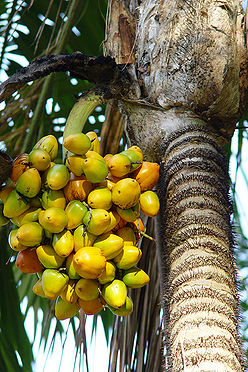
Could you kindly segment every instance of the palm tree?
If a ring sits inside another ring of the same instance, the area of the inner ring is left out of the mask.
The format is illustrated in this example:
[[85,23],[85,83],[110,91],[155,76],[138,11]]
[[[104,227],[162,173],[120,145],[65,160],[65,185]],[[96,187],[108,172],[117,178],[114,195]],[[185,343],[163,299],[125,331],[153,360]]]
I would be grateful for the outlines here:
[[[229,182],[226,152],[238,120],[242,119],[247,105],[247,62],[245,42],[244,16],[240,0],[230,3],[210,1],[188,2],[122,0],[117,2],[109,1],[104,50],[105,55],[114,57],[117,66],[111,62],[112,69],[118,72],[118,79],[111,78],[104,93],[109,101],[106,108],[106,117],[102,134],[104,152],[117,150],[124,124],[130,142],[135,143],[143,149],[146,158],[161,163],[161,174],[158,188],[161,204],[161,211],[156,223],[157,251],[153,241],[143,240],[143,265],[151,275],[152,281],[148,288],[132,294],[135,305],[134,313],[126,320],[114,319],[109,370],[115,371],[119,363],[121,371],[150,371],[169,370],[174,372],[186,370],[217,371],[244,371],[243,355],[238,328],[238,303],[236,269],[233,254],[234,245],[230,219],[232,211],[229,196]],[[71,78],[67,75],[53,74],[21,89],[20,96],[14,96],[7,104],[3,119],[12,118],[13,128],[11,132],[7,123],[1,127],[1,134],[10,154],[21,151],[23,137],[26,150],[43,134],[52,131],[51,126],[56,120],[67,116],[72,103]],[[87,21],[91,29],[89,46],[83,50],[85,54],[100,54],[90,48],[100,43],[104,36],[94,30],[103,23],[99,12],[92,13],[93,5],[85,11],[86,17],[78,20],[80,1],[70,1],[66,10],[69,19],[59,26],[60,8],[68,2],[55,1],[49,2],[30,3],[30,7],[21,5],[22,22],[30,28],[38,22],[32,22],[32,17],[39,12],[45,16],[37,33],[35,55],[58,54],[65,50],[70,53],[83,48],[78,46],[79,40],[70,34],[76,19],[78,28],[82,34]],[[17,38],[16,43],[25,49],[26,58],[30,61],[34,58],[29,48],[34,31],[29,35]],[[5,36],[5,52],[17,2],[13,1]],[[52,96],[52,113],[44,111],[44,105]],[[46,35],[45,21],[53,29],[51,38]],[[83,77],[72,67],[66,68],[79,79]],[[160,323],[159,293],[163,312],[163,319]],[[5,96],[9,94],[10,84],[4,84]],[[80,82],[80,88],[76,93],[90,86]],[[18,77],[18,83],[25,81],[23,72]],[[14,344],[14,340],[6,337],[5,343]],[[14,90],[19,88],[16,80],[12,80]],[[108,65],[110,60],[106,58],[100,63]],[[34,304],[34,299],[29,296],[29,306]],[[5,356],[4,364],[10,363],[10,358]],[[152,231],[152,223],[148,220],[148,228]],[[108,136],[112,138],[111,147],[107,140]],[[11,64],[8,73],[13,74],[13,68]],[[25,130],[28,126],[29,133],[25,138]],[[118,86],[120,79],[124,85]],[[61,110],[56,111],[56,103]],[[154,260],[156,254],[159,261]]]

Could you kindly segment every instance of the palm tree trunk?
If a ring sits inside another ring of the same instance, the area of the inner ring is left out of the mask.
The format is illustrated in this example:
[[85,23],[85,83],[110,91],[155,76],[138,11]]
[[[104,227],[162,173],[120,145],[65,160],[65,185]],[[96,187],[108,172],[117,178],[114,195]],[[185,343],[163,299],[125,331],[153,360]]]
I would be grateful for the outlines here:
[[230,203],[228,195],[228,172],[225,157],[222,150],[218,144],[218,136],[204,126],[192,124],[172,134],[167,139],[163,156],[159,192],[162,205],[158,223],[158,231],[160,238],[160,255],[162,264],[161,279],[163,298],[164,319],[166,334],[167,360],[170,371],[242,371],[242,356],[240,350],[240,342],[237,330],[238,303],[233,255],[233,240],[230,222]]

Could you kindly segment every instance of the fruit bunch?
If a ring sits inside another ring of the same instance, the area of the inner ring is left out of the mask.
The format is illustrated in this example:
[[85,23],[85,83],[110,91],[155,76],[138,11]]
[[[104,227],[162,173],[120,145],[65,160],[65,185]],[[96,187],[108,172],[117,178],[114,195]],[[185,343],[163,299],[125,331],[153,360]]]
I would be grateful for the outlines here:
[[127,288],[138,288],[147,284],[150,279],[144,271],[136,266],[143,254],[136,244],[141,236],[145,234],[140,212],[152,217],[158,213],[159,201],[155,192],[151,191],[158,180],[159,164],[143,161],[143,153],[138,146],[132,146],[127,150],[115,155],[109,154],[103,158],[100,154],[100,143],[95,132],[71,134],[64,138],[65,159],[64,164],[54,163],[58,150],[58,142],[54,136],[49,135],[40,139],[29,154],[23,153],[15,159],[10,180],[0,191],[0,225],[4,225],[11,221],[14,227],[9,234],[9,246],[17,252],[16,265],[23,273],[37,273],[39,278],[33,288],[35,294],[56,301],[55,315],[60,320],[72,317],[82,308],[85,314],[95,314],[106,306],[115,314],[122,316],[130,314],[133,308],[132,300],[127,296]]

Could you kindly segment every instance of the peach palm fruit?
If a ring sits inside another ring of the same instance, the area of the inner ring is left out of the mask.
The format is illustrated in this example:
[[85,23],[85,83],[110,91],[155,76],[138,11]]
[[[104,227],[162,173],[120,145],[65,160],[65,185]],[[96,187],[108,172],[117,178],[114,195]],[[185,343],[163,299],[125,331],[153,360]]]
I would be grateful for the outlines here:
[[30,166],[35,168],[39,171],[44,171],[48,168],[49,168],[51,161],[50,155],[45,150],[41,149],[33,149],[29,155],[29,162]]
[[58,233],[63,231],[66,226],[68,222],[68,219],[66,214],[64,210],[60,208],[51,207],[39,213],[39,222],[42,227],[48,231],[52,233]]
[[158,197],[156,193],[152,191],[146,191],[140,195],[140,206],[143,213],[150,217],[155,217],[158,213],[160,206],[159,198]]
[[41,297],[46,297],[45,293],[42,286],[42,279],[40,278],[34,285],[32,289],[35,294]]
[[122,177],[128,174],[131,170],[131,162],[127,156],[126,156],[122,153],[118,154],[116,154],[111,157],[108,161],[108,168],[112,176],[117,177]]
[[16,236],[17,238],[20,243],[26,246],[32,247],[38,245],[42,241],[43,235],[43,229],[41,225],[39,223],[35,222],[30,222],[25,224],[24,224],[19,227]]
[[1,202],[0,205],[0,226],[4,226],[8,224],[9,223],[9,219],[8,218],[4,216],[3,211],[4,206]]
[[91,142],[91,145],[90,150],[94,151],[98,153],[100,153],[100,143],[97,135],[94,131],[90,131],[85,134],[89,137],[89,138]]
[[66,215],[68,219],[68,221],[66,227],[68,229],[72,229],[76,228],[83,223],[83,219],[88,210],[86,206],[80,201],[76,200],[73,200],[68,203],[65,210]]
[[89,193],[87,200],[88,205],[92,208],[99,209],[103,209],[107,210],[111,208],[112,204],[112,195],[110,190],[106,187],[97,187]]
[[89,182],[96,183],[98,183],[104,181],[107,176],[108,172],[108,168],[105,161],[100,160],[96,158],[87,158],[84,160],[83,169],[84,173]]
[[137,181],[133,179],[129,178],[124,178],[116,183],[113,188],[112,191],[112,199],[113,203],[119,206],[119,207],[123,209],[127,209],[132,207],[136,205],[139,200],[140,194],[140,187]]
[[73,258],[74,254],[72,252],[66,259],[66,264],[65,262],[66,270],[66,271],[70,279],[80,279],[80,275],[76,272],[76,270],[74,266]]
[[106,230],[104,231],[107,232],[108,232],[115,228],[119,223],[121,218],[120,217],[116,210],[111,210],[109,211],[108,211],[110,218],[110,222]]
[[66,257],[70,255],[73,250],[74,246],[74,238],[70,230],[63,230],[62,232],[55,234],[53,234],[52,245],[55,251],[58,255],[62,257]]
[[116,208],[117,212],[120,216],[123,219],[128,222],[133,222],[139,217],[140,211],[140,207],[138,202],[136,205],[131,208],[125,209],[123,209],[119,207]]
[[12,170],[12,172],[10,178],[15,183],[22,173],[24,173],[27,169],[31,168],[29,166],[29,155],[26,153],[22,153],[16,157],[13,163]]
[[11,248],[16,251],[22,251],[28,248],[28,246],[26,246],[20,243],[16,236],[18,231],[18,229],[14,229],[10,231],[8,238],[8,242]]
[[86,158],[94,158],[102,161],[105,162],[105,160],[98,152],[91,150],[90,150],[86,152],[85,155]]
[[109,232],[99,236],[95,241],[94,243],[94,247],[96,247],[100,248],[107,260],[109,260],[115,257],[120,253],[121,253],[124,243],[122,238],[110,232]]
[[20,175],[20,176],[16,182],[16,191],[26,197],[31,198],[35,197],[39,192],[41,187],[41,178],[39,173],[37,169],[35,168],[30,168]]
[[65,259],[65,257],[60,256],[56,253],[54,249],[51,245],[44,244],[37,246],[36,252],[40,262],[42,263],[45,268],[50,269],[56,269],[61,267]]
[[28,209],[20,215],[11,219],[11,222],[20,227],[22,225],[26,223],[33,222],[37,222],[39,213],[41,210],[41,208],[33,207],[31,207]]
[[69,303],[76,303],[78,299],[78,295],[76,293],[75,289],[77,281],[78,280],[69,279],[69,280],[66,286],[62,292],[60,293],[60,297],[65,301]]
[[104,270],[98,278],[99,283],[101,284],[105,284],[111,282],[115,279],[116,267],[112,261],[106,261],[106,265]]
[[76,176],[82,176],[84,172],[83,171],[83,166],[85,158],[79,155],[73,155],[66,157],[66,163],[65,163],[69,170]]
[[86,199],[88,195],[93,188],[92,183],[88,181],[86,177],[84,176],[78,177],[71,173],[70,175],[70,179],[66,186],[63,188],[64,192],[67,202],[74,200],[78,200],[82,201]]
[[0,190],[0,201],[4,204],[7,199],[7,198],[11,192],[15,190],[15,186],[12,182],[12,184],[8,184],[2,187],[1,185]]
[[109,225],[111,220],[109,213],[106,210],[102,209],[93,209],[89,211],[88,210],[83,219],[83,224],[87,227],[87,231],[94,235],[100,235],[105,232]]
[[75,154],[80,155],[84,155],[91,147],[91,142],[89,138],[86,134],[80,133],[74,133],[76,134],[72,134],[66,137],[63,142],[63,146],[69,151]]
[[94,299],[98,298],[99,294],[98,284],[96,280],[92,279],[88,279],[82,278],[77,281],[75,288],[76,293],[79,298],[86,301],[94,300]]
[[66,186],[70,178],[70,175],[68,169],[65,165],[61,164],[56,164],[51,168],[50,168],[47,174],[47,183],[50,189],[54,190],[58,190],[61,189]]
[[43,268],[43,267],[39,260],[37,256],[36,251],[34,248],[29,248],[27,249],[19,252],[16,258],[16,265],[19,270],[25,273],[35,273],[40,272]]
[[152,190],[157,183],[159,178],[159,168],[160,168],[159,164],[150,162],[146,162],[144,161],[141,166],[141,167],[134,171],[133,176],[136,179],[140,186],[142,192],[148,190]]
[[133,303],[130,297],[127,296],[124,305],[123,305],[119,308],[115,308],[109,305],[108,307],[111,311],[114,314],[120,316],[125,316],[130,315],[133,311]]
[[135,234],[132,228],[130,227],[125,226],[116,231],[116,234],[122,238],[124,242],[124,245],[136,245],[136,239]]
[[58,297],[56,301],[55,308],[55,315],[58,320],[64,320],[70,318],[71,318],[76,315],[80,308],[79,304],[77,302],[75,303],[70,303],[66,301],[65,301],[60,297]]
[[128,286],[126,287],[135,288],[139,288],[144,286],[149,283],[150,279],[148,275],[141,269],[136,267],[132,267],[131,269],[125,270],[122,278],[123,282]]
[[57,156],[58,150],[58,143],[56,137],[52,135],[49,135],[42,137],[36,144],[33,149],[41,149],[46,151],[50,156],[51,160],[55,160]]
[[104,285],[102,292],[102,295],[107,304],[115,308],[119,308],[125,304],[127,296],[127,288],[124,282],[118,279],[116,279],[111,282]]
[[30,206],[29,202],[15,190],[14,190],[10,192],[5,201],[4,204],[3,212],[4,216],[10,218],[18,216],[27,210]]
[[85,226],[83,225],[79,225],[74,232],[74,242],[75,246],[74,247],[76,253],[80,248],[87,246],[93,246],[95,239],[96,241],[97,235],[92,234],[85,230]]
[[106,264],[106,259],[99,248],[95,247],[84,247],[80,249],[74,254],[73,260],[74,266],[78,274],[84,278],[89,279],[97,279],[101,274],[105,268]]
[[140,167],[143,161],[143,154],[140,148],[137,147],[139,146],[133,146],[133,147],[121,152],[120,154],[125,155],[129,159],[131,163],[131,167],[130,171],[132,172],[133,171]]
[[78,302],[81,308],[87,316],[88,315],[93,315],[97,313],[103,309],[105,305],[105,302],[101,296],[100,295],[97,299],[89,301],[86,301],[79,298]]
[[63,190],[53,190],[50,189],[46,190],[42,193],[41,200],[42,207],[45,209],[53,207],[58,208],[65,209],[66,205],[66,200],[64,195]]
[[45,295],[50,299],[56,299],[64,289],[66,286],[69,280],[69,278],[66,274],[54,269],[47,269],[43,272],[42,277],[42,285]]
[[113,259],[113,260],[118,268],[126,270],[136,265],[140,259],[142,254],[141,250],[137,247],[136,246],[132,246],[124,245],[122,252],[117,256]]

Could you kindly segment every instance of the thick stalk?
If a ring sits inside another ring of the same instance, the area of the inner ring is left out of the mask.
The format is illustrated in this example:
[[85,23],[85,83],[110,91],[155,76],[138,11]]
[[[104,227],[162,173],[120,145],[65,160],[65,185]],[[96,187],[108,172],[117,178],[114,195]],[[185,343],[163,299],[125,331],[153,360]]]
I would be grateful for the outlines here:
[[161,176],[159,188],[160,198],[162,202],[160,215],[158,219],[158,231],[160,239],[161,273],[165,330],[169,371],[177,372],[182,371],[243,371],[239,337],[237,329],[238,303],[233,255],[233,242],[230,221],[230,204],[228,194],[228,172],[225,157],[218,143],[218,136],[201,125],[191,122],[190,127],[182,122],[181,129],[171,133],[165,140],[161,170]]

